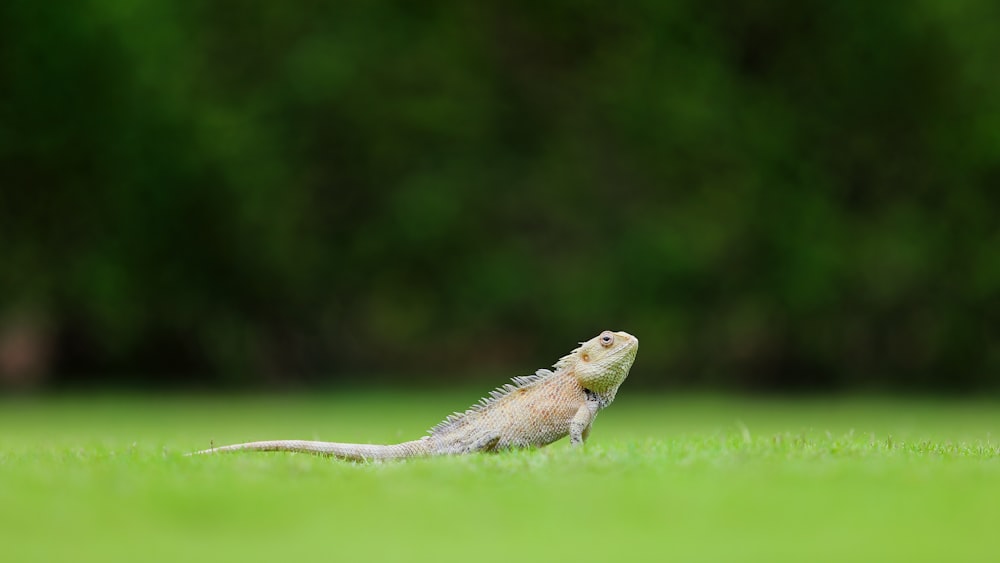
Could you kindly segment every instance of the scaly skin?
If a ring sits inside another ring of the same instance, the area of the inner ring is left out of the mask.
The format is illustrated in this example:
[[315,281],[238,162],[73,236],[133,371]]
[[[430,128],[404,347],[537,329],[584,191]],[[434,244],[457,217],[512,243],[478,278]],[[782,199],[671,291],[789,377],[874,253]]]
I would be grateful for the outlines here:
[[422,456],[492,452],[509,449],[545,446],[568,435],[575,446],[587,440],[595,415],[613,401],[620,385],[625,381],[638,349],[638,340],[628,333],[605,331],[562,358],[554,366],[554,371],[544,369],[531,376],[513,378],[513,383],[499,388],[465,412],[455,413],[429,431],[428,435],[417,440],[391,445],[356,444],[293,440],[251,442],[202,450],[195,454],[236,451],[290,451],[332,456],[355,461],[396,459]]

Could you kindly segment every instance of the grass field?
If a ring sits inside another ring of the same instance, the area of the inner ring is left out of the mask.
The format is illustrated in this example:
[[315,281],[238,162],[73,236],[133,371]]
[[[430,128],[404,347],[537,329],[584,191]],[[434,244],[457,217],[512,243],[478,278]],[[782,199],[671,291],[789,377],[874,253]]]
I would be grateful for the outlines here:
[[651,397],[623,391],[616,404],[599,416],[586,451],[574,451],[561,442],[543,450],[377,464],[354,464],[303,455],[245,454],[184,458],[181,453],[210,445],[253,439],[296,438],[370,442],[398,441],[418,436],[447,413],[472,403],[478,393],[420,394],[356,393],[315,397],[237,398],[77,397],[0,401],[0,561],[206,561],[307,560],[630,561],[952,561],[997,559],[996,526],[1000,519],[1000,404],[992,402],[863,399],[799,400]]

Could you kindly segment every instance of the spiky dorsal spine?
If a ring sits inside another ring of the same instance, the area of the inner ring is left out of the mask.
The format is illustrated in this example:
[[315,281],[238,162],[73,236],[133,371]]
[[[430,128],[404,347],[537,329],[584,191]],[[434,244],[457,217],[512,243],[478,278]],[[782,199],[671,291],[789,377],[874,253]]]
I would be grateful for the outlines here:
[[580,355],[581,350],[586,343],[584,342],[579,342],[580,346],[558,360],[553,366],[556,371],[567,369],[575,365]]
[[[554,375],[554,371],[547,369],[539,369],[534,375],[512,377],[513,384],[506,384],[491,391],[488,397],[484,397],[464,412],[457,411],[429,430],[428,435],[439,434],[459,423],[469,416],[484,411],[501,399],[517,389],[529,387]],[[560,370],[560,364],[567,358],[563,358],[555,367]]]

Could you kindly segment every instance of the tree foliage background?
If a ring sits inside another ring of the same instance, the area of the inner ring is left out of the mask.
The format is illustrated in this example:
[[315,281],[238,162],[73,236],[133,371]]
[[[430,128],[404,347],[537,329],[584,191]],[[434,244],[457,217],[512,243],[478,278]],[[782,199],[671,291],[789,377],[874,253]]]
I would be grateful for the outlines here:
[[58,384],[282,384],[433,376],[443,381],[496,376],[495,369],[531,371],[606,327],[638,334],[643,347],[631,385],[796,389],[995,389],[1000,365],[1000,139],[999,4],[985,0],[793,2],[648,1],[614,5],[584,1],[510,2],[86,0],[52,3],[12,0],[0,4],[0,311],[9,373],[26,365]]

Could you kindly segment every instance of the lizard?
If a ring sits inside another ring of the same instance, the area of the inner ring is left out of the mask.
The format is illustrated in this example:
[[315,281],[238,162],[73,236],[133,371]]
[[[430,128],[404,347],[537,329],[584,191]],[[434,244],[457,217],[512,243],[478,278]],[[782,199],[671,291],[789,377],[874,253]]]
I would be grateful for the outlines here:
[[512,383],[499,387],[464,412],[454,412],[419,439],[395,444],[358,444],[297,440],[258,441],[211,448],[186,455],[241,451],[267,451],[302,452],[355,461],[385,460],[427,456],[489,452],[545,446],[569,435],[572,446],[581,446],[587,439],[597,413],[612,403],[620,386],[625,380],[637,354],[639,339],[625,332],[604,331],[561,358],[550,369],[540,369],[535,374],[512,378]]

